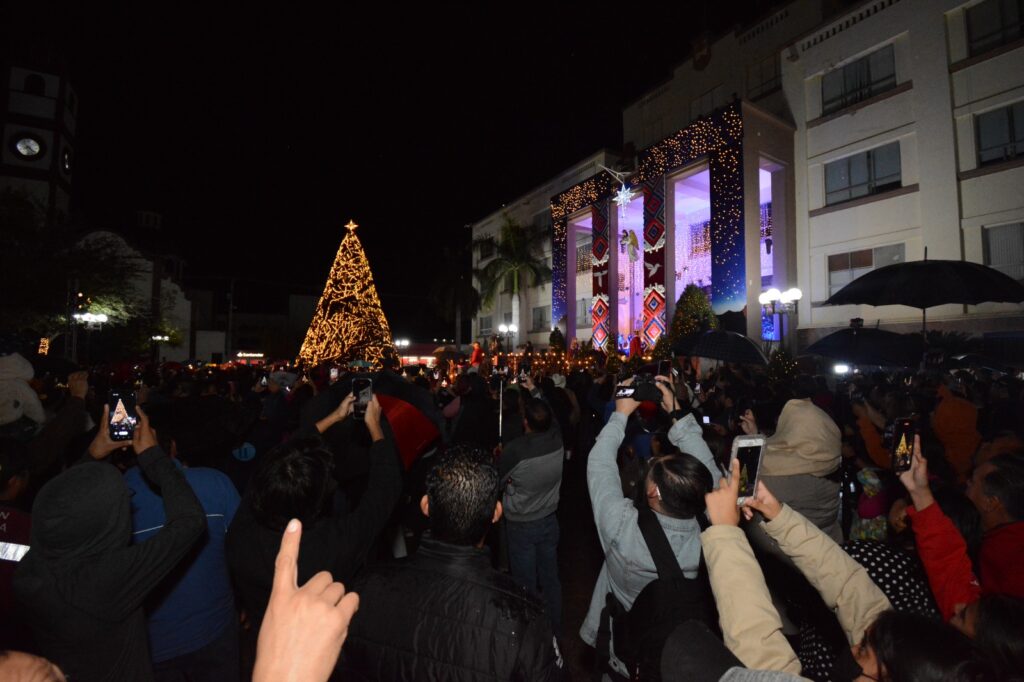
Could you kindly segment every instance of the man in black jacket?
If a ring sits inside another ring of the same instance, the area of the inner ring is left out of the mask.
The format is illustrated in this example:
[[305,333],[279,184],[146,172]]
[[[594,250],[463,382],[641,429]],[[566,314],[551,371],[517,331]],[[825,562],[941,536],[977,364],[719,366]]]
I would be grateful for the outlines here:
[[[95,460],[72,467],[42,487],[33,505],[31,546],[14,575],[15,597],[26,607],[36,640],[45,656],[58,665],[71,679],[144,681],[153,679],[143,607],[144,598],[172,571],[206,529],[204,511],[186,479],[160,448],[144,413],[138,409],[140,420],[131,443],[143,473],[162,493],[166,517],[164,527],[144,544],[131,545],[131,516],[128,490],[119,471],[112,465]],[[128,443],[111,441],[107,432],[108,408],[88,453],[100,461]]]
[[416,554],[409,559],[368,570],[352,587],[360,596],[361,609],[352,622],[340,665],[343,680],[554,680],[562,677],[562,660],[541,603],[509,577],[492,569],[483,541],[491,524],[500,519],[499,478],[489,455],[480,449],[457,445],[442,456],[427,478],[427,493],[421,500],[422,512],[430,518],[430,528]]

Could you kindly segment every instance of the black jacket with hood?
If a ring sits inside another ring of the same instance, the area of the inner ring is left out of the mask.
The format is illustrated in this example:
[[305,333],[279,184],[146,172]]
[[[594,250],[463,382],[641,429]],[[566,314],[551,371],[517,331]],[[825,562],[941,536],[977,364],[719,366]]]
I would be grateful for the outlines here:
[[143,607],[144,598],[175,567],[205,530],[205,512],[185,478],[158,446],[145,451],[137,458],[144,475],[161,491],[167,522],[157,534],[142,544],[131,545],[132,524],[128,490],[119,471],[110,464],[92,461],[72,467],[46,484],[39,492],[32,510],[31,548],[18,567],[14,579],[15,595],[25,608],[41,653],[59,666],[73,680],[145,681],[153,679]]

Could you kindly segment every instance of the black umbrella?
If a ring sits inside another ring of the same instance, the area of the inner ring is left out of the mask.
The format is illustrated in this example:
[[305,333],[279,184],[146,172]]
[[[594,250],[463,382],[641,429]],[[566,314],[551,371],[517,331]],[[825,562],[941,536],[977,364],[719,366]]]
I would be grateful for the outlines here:
[[767,365],[767,361],[764,355],[755,343],[745,336],[734,332],[722,330],[711,330],[688,337],[672,346],[672,350],[675,355],[694,356],[741,364]]
[[965,261],[929,260],[922,261],[904,262],[875,269],[847,285],[827,300],[829,305],[866,304],[875,306],[888,305],[904,305],[922,309],[922,332],[925,326],[927,308],[944,304],[968,304],[975,305],[986,302],[1024,302],[1024,286],[998,270],[979,264]]
[[924,349],[921,337],[915,334],[905,335],[874,328],[850,327],[825,336],[809,346],[804,352],[861,365],[908,366],[919,362]]

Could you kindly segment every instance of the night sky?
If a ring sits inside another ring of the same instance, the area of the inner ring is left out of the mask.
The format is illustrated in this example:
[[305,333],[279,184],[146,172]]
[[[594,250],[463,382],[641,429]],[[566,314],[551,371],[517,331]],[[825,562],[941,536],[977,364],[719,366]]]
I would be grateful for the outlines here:
[[[395,336],[430,337],[450,334],[450,327],[436,322],[424,296],[442,245],[470,239],[464,228],[596,150],[621,147],[621,108],[671,75],[672,67],[687,57],[693,36],[706,28],[715,34],[766,11],[770,2],[757,2],[677,3],[647,14],[640,7],[614,12],[594,4],[517,4],[505,11],[481,3],[410,8],[378,2],[379,11],[353,10],[348,3],[304,13],[278,2],[272,9],[193,7],[128,2],[129,8],[102,12],[94,3],[9,5],[5,14],[11,62],[26,54],[65,60],[81,101],[72,215],[77,224],[95,228],[123,225],[137,208],[159,211],[194,284],[209,276],[236,276],[273,281],[319,294],[349,217],[356,219]],[[249,306],[264,288],[242,283],[250,289]],[[25,28],[33,25],[54,27],[41,36]]]

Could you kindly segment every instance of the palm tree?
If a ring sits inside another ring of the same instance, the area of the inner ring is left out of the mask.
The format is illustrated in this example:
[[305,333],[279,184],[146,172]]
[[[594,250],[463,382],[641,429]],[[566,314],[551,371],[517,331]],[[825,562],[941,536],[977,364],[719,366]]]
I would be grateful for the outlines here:
[[494,258],[481,268],[474,270],[474,275],[480,283],[481,300],[484,305],[490,305],[504,283],[508,283],[508,290],[512,297],[512,317],[519,329],[524,329],[520,319],[520,297],[524,289],[550,279],[552,274],[551,269],[539,255],[541,242],[548,237],[544,232],[531,230],[521,225],[509,216],[505,216],[505,221],[501,230],[500,239],[496,245]]
[[439,317],[446,322],[454,322],[455,328],[454,340],[460,349],[462,344],[461,332],[463,316],[471,318],[479,311],[481,304],[480,294],[473,286],[470,275],[460,265],[469,259],[471,252],[467,245],[458,248],[444,247],[443,252],[443,262],[449,266],[440,268],[431,288],[430,296]]

